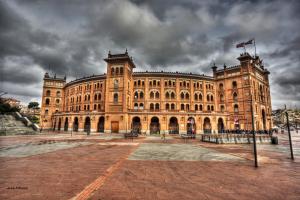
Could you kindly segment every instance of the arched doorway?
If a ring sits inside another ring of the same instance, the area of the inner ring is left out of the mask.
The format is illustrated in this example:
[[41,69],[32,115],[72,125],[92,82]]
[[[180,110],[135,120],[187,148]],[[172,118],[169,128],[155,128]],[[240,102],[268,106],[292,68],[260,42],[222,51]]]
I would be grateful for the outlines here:
[[141,126],[141,121],[139,117],[134,117],[132,120],[132,125],[131,123],[132,129],[133,130],[131,131],[136,132],[140,134]]
[[64,131],[68,131],[68,117],[66,117],[64,127]]
[[73,131],[78,132],[78,128],[79,122],[78,121],[78,117],[76,117],[74,118],[73,127]]
[[100,132],[104,133],[104,123],[105,121],[103,116],[99,118],[98,125],[98,132]]
[[90,129],[91,123],[90,117],[86,117],[85,120],[84,128],[84,132],[90,133]]
[[218,133],[224,133],[224,123],[222,118],[219,118],[218,121]]
[[157,117],[153,117],[151,118],[150,129],[150,134],[159,134],[160,132],[160,126],[159,119]]
[[204,120],[203,129],[204,129],[204,133],[211,133],[211,125],[210,120],[207,116]]
[[53,127],[53,131],[55,131],[56,127],[56,119],[55,119]]
[[187,133],[190,134],[195,134],[196,132],[196,128],[195,119],[193,117],[189,117],[187,121]]
[[266,110],[262,109],[262,117],[263,129],[266,130],[266,116],[265,111]]
[[179,128],[178,121],[176,117],[171,117],[169,123],[169,134],[179,134]]
[[61,118],[59,118],[58,127],[58,131],[60,131],[61,127]]

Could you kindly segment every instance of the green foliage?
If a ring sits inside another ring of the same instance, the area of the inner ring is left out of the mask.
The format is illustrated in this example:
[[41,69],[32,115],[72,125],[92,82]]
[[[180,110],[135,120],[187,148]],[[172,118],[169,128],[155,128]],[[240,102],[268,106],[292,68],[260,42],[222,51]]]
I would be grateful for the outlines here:
[[34,123],[39,124],[39,118],[35,116],[31,116],[29,117],[28,117],[30,121]]
[[33,108],[31,109],[35,109],[39,108],[39,103],[37,102],[31,102],[28,104],[28,108],[30,109]]

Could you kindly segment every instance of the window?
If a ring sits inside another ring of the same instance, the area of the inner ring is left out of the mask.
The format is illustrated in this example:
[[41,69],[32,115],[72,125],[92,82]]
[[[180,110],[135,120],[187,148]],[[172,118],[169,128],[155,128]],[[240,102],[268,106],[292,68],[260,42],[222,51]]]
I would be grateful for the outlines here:
[[199,94],[199,100],[202,101],[202,94]]
[[181,110],[184,110],[184,104],[181,104]]
[[236,103],[234,106],[234,112],[239,112],[238,105]]
[[201,104],[199,107],[200,112],[201,110],[202,112],[203,107]]
[[138,110],[138,103],[135,103],[134,106],[134,110]]
[[155,105],[155,109],[158,110],[159,110],[159,104],[157,102]]
[[170,108],[170,106],[168,102],[166,105],[166,110],[169,110]]
[[114,88],[118,88],[118,80],[116,78],[114,81]]
[[155,98],[159,98],[159,92],[156,92],[155,94]]
[[207,111],[210,111],[210,105],[207,106]]
[[143,110],[144,108],[144,104],[142,103],[140,103],[140,109]]
[[194,98],[197,102],[198,98],[198,94],[194,94]]
[[222,93],[220,96],[220,101],[223,102],[224,100],[224,95]]
[[114,103],[118,103],[118,93],[114,93]]
[[59,104],[60,102],[60,100],[58,99],[56,99],[56,104]]
[[150,93],[150,98],[153,99],[154,97],[154,92],[152,90]]
[[234,81],[232,83],[232,88],[235,89],[237,88],[237,83],[238,82]]
[[51,94],[50,90],[47,90],[46,92],[46,96],[50,96]]
[[97,108],[97,104],[94,104],[94,110],[98,109]]
[[166,94],[166,99],[169,99],[170,97],[170,95],[168,91]]
[[171,98],[174,99],[175,99],[175,93],[173,91],[171,94]]
[[60,91],[57,91],[56,94],[57,97],[60,97],[61,93]]
[[233,99],[236,103],[238,100],[238,98],[237,93],[233,93]]
[[190,109],[189,104],[186,105],[186,110],[189,111]]
[[150,109],[151,111],[154,110],[154,104],[152,102],[150,105]]
[[94,100],[97,100],[97,94],[94,95]]
[[144,97],[144,93],[142,92],[140,92],[140,99],[143,99]]
[[111,68],[111,75],[114,75],[114,68]]
[[121,67],[120,69],[120,73],[122,76],[123,72],[123,67]]
[[198,105],[196,103],[195,107],[195,111],[198,111]]
[[134,99],[138,99],[138,92],[135,92],[134,95]]
[[186,100],[187,99],[189,99],[189,94],[187,92],[185,95]]
[[175,110],[175,104],[172,103],[171,106],[171,110]]
[[50,99],[47,98],[45,102],[47,106],[48,105],[50,104]]
[[223,111],[224,113],[225,109],[224,104],[223,106],[222,104],[220,108],[222,113]]
[[184,93],[181,93],[181,99],[184,99]]
[[223,83],[220,83],[219,86],[219,90],[223,91],[224,87],[223,88]]

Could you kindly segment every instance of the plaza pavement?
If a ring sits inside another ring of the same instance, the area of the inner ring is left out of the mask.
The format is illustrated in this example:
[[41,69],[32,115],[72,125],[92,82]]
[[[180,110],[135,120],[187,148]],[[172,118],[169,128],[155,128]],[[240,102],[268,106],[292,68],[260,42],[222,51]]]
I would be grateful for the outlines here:
[[177,137],[167,136],[165,141],[156,136],[142,137],[135,139],[125,139],[120,135],[114,134],[92,135],[88,136],[80,134],[48,133],[34,136],[12,136],[0,137],[0,199],[93,199],[97,200],[120,199],[257,199],[300,199],[300,134],[293,133],[293,138],[295,161],[290,160],[289,146],[287,135],[279,134],[279,145],[257,144],[258,152],[259,168],[253,168],[253,160],[252,145],[244,144],[216,144],[199,142],[199,139],[185,141]]

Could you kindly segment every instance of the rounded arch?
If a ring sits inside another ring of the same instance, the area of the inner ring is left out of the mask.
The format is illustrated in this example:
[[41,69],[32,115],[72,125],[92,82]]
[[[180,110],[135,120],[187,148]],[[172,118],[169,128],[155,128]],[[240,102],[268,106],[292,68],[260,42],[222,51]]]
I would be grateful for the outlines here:
[[89,134],[90,133],[91,125],[91,121],[90,117],[86,117],[85,119],[84,128],[84,132],[87,132]]
[[203,128],[204,133],[211,133],[211,125],[210,118],[207,117],[204,119]]
[[46,105],[49,105],[50,103],[50,99],[48,97],[45,102]]
[[75,116],[73,124],[73,131],[78,132],[79,121],[77,116],[76,118]]
[[141,121],[140,117],[136,116],[132,118],[132,124],[131,122],[132,131],[137,133],[140,134],[141,130]]
[[223,133],[224,131],[224,123],[223,118],[220,117],[218,120],[218,133]]
[[98,132],[104,133],[104,130],[105,120],[104,116],[100,116],[102,117],[99,117],[98,124],[97,128]]
[[64,127],[64,131],[68,131],[68,117],[66,117],[65,120]]
[[195,117],[189,117],[187,121],[187,134],[195,134],[196,132],[196,122],[194,118]]
[[150,127],[150,134],[159,134],[160,132],[160,122],[158,117],[155,116],[151,118]]
[[49,90],[46,91],[46,96],[50,96],[51,95],[51,91]]
[[179,128],[178,119],[175,117],[171,117],[169,121],[169,134],[179,134]]

